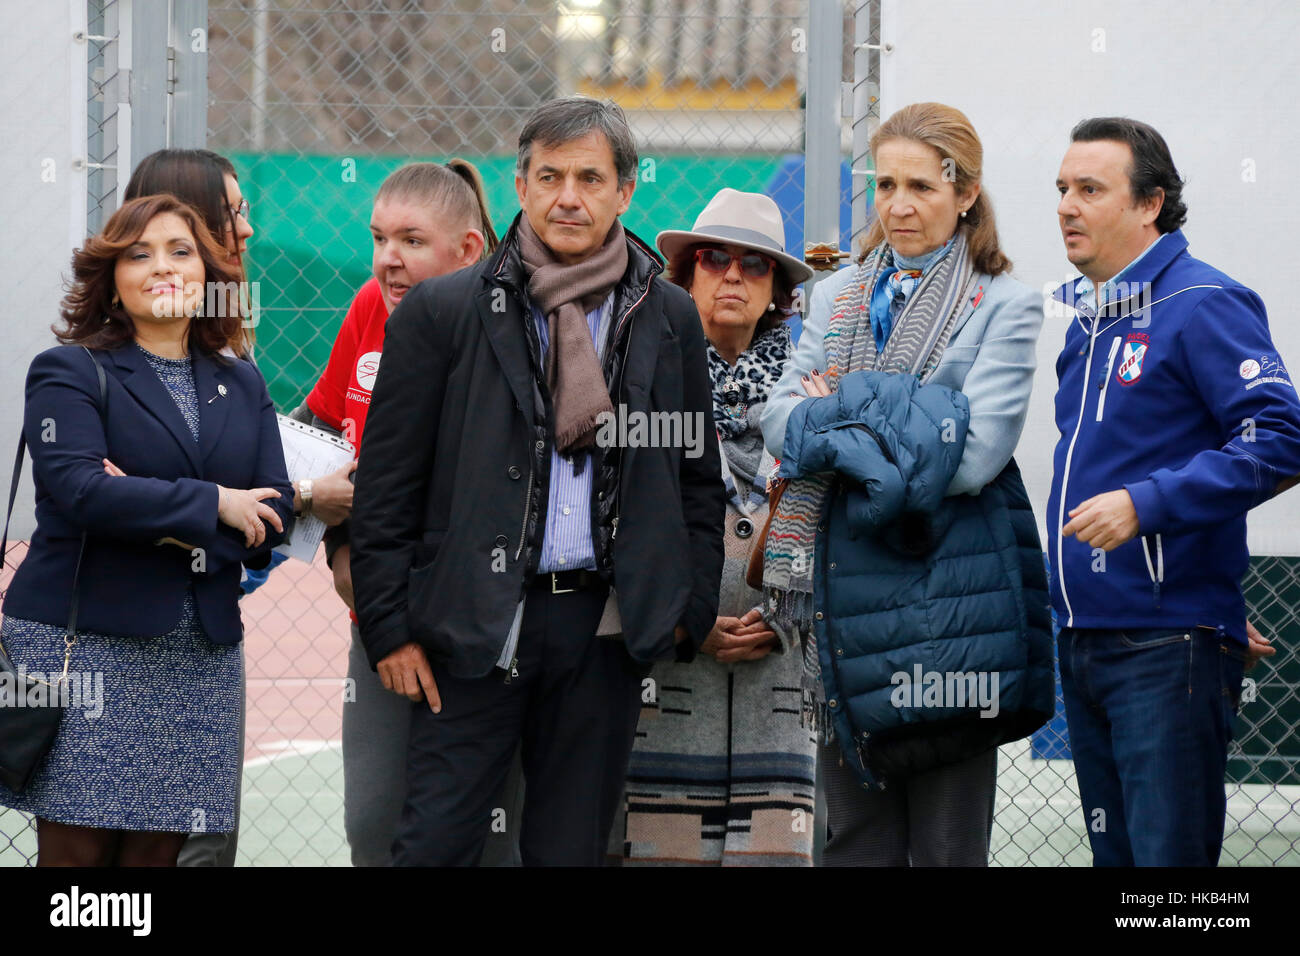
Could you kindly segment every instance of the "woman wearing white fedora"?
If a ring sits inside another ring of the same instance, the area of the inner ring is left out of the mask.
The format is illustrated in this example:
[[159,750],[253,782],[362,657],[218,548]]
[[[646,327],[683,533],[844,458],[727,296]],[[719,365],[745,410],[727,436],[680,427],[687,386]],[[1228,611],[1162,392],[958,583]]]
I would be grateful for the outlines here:
[[624,864],[811,865],[816,741],[801,719],[800,649],[784,646],[760,616],[761,596],[744,582],[749,551],[767,517],[766,479],[774,463],[764,446],[759,417],[792,349],[788,326],[795,288],[813,274],[801,260],[785,253],[781,212],[769,196],[724,188],[707,204],[690,231],[662,231],[655,242],[668,262],[669,279],[687,290],[696,303],[707,340],[714,413],[729,504],[725,520],[726,561],[721,582],[719,617],[700,654],[691,664],[658,663],[651,673],[655,698],[644,706],[627,775]]

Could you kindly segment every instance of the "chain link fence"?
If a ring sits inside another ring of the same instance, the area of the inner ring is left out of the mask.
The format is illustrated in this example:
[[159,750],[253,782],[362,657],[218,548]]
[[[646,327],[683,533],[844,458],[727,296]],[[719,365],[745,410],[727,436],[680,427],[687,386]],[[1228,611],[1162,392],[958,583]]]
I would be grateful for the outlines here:
[[[712,195],[723,186],[771,194],[784,213],[788,248],[803,247],[803,94],[809,51],[806,4],[789,0],[615,0],[341,3],[328,0],[212,0],[209,7],[208,146],[232,158],[253,212],[248,257],[249,278],[261,286],[256,354],[278,408],[298,405],[320,375],[351,297],[370,274],[369,217],[374,196],[385,175],[406,162],[467,158],[481,170],[495,227],[502,234],[519,208],[513,181],[518,134],[531,110],[551,97],[573,93],[613,98],[626,110],[641,152],[637,186],[624,226],[650,243],[660,229],[688,228]],[[240,863],[345,863],[339,717],[349,638],[346,613],[323,566],[289,562],[244,602],[248,675],[247,765],[239,855]],[[851,55],[847,40],[839,54],[847,68]]]
[[[119,140],[124,130],[129,137],[129,123],[122,123],[123,104],[129,103],[128,74],[119,68],[121,4],[116,0],[89,0],[88,5],[88,30],[84,41],[88,47],[87,138],[86,162],[87,170],[87,236],[96,233],[116,208],[119,179]],[[123,186],[128,176],[128,171],[121,171]]]
[[[208,9],[208,147],[231,157],[252,210],[247,270],[260,291],[257,357],[279,410],[296,407],[318,378],[351,298],[370,274],[369,207],[384,176],[406,162],[464,157],[480,167],[497,231],[502,233],[518,209],[512,174],[518,132],[531,108],[554,96],[577,92],[616,99],[627,112],[642,153],[637,188],[624,225],[648,241],[661,229],[686,228],[721,186],[768,193],[782,207],[788,249],[803,247],[803,102],[809,58],[838,54],[847,79],[841,186],[841,249],[866,226],[872,185],[865,139],[879,121],[879,0],[852,0],[844,6],[844,43],[838,52],[810,46],[806,5],[795,0],[448,0],[211,0]],[[245,779],[238,861],[242,865],[345,865],[340,737],[349,632],[345,610],[319,557],[313,565],[289,561],[243,602],[248,692]],[[1300,865],[1300,664],[1286,650],[1300,645],[1300,559],[1255,558],[1245,584],[1253,621],[1280,649],[1249,674],[1230,758],[1225,865]],[[1059,698],[1057,718],[1031,739],[1001,749],[992,855],[995,865],[1087,865],[1091,862]],[[118,0],[89,0],[88,230],[94,232],[116,205],[119,95],[114,44]],[[0,865],[30,863],[35,857],[35,831],[25,815],[0,809]],[[25,553],[20,542],[6,559],[2,584]]]

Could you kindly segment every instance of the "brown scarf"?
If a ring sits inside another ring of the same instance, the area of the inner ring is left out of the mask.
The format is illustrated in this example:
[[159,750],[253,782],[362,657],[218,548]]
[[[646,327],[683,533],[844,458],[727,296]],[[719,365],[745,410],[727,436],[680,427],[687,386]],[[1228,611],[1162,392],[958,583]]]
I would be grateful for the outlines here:
[[525,213],[520,217],[518,230],[521,258],[528,275],[528,299],[547,317],[549,340],[546,374],[554,405],[556,447],[564,453],[594,445],[598,415],[614,411],[586,317],[588,312],[599,307],[626,271],[628,260],[627,244],[621,223],[616,219],[602,246],[590,257],[576,264],[563,264],[535,233]]

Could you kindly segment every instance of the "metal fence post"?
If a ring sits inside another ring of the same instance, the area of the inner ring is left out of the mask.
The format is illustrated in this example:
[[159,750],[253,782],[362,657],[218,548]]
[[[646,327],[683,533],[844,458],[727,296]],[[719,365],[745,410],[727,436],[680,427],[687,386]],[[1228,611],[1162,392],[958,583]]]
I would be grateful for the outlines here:
[[[840,0],[812,0],[809,6],[808,49],[808,73],[805,110],[805,243],[839,243],[840,171],[841,74],[843,35],[843,7]],[[808,284],[807,296],[816,280],[815,276]]]
[[204,148],[207,142],[208,0],[173,0],[170,65],[172,69],[170,88],[171,131],[168,146],[181,148]]
[[872,70],[873,19],[878,31],[879,0],[858,0],[854,12],[854,68],[852,113],[851,200],[851,233],[855,240],[868,227],[869,219],[866,197],[869,190],[871,160],[869,154],[869,142],[872,119],[878,120],[879,87],[872,77],[878,77],[878,70]]
[[[824,242],[838,244],[840,199],[841,75],[843,35],[843,8],[840,0],[811,0],[809,11],[807,77],[805,108],[805,151],[804,240],[807,245]],[[820,866],[826,831],[824,788],[819,765],[817,777],[814,823],[814,865]],[[817,273],[804,285],[806,298],[819,278],[830,273]]]
[[135,165],[141,157],[168,145],[168,125],[169,26],[169,19],[157,16],[157,10],[148,11],[155,15],[135,15],[131,4],[124,4],[122,28],[124,37],[128,35],[132,54],[129,84],[129,139],[125,144],[128,148],[119,150],[119,181],[123,190]]

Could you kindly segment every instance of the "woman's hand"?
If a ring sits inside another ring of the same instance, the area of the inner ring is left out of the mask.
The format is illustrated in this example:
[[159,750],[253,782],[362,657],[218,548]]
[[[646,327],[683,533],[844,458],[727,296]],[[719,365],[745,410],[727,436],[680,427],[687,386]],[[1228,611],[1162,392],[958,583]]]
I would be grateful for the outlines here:
[[776,635],[763,620],[759,611],[755,608],[741,618],[719,616],[708,636],[701,646],[701,651],[711,655],[720,662],[747,661],[760,659],[770,653],[776,643]]
[[262,503],[265,498],[279,498],[281,493],[271,488],[260,488],[245,490],[228,488],[219,485],[218,517],[221,522],[243,533],[246,548],[259,547],[265,539],[266,529],[264,522],[268,522],[279,532],[283,532],[283,524],[278,514],[269,506]]
[[[801,383],[807,395],[801,397],[826,397],[832,394],[832,390],[824,378],[817,369],[813,369],[811,373],[802,377]],[[790,397],[800,397],[798,393],[792,392]]]
[[335,551],[332,561],[333,582],[336,591],[351,611],[355,613],[355,601],[350,570],[350,544],[343,544]]
[[334,472],[312,480],[312,497],[310,514],[332,527],[339,524],[350,516],[353,497],[354,486],[349,477],[357,466],[357,461],[353,460]]

